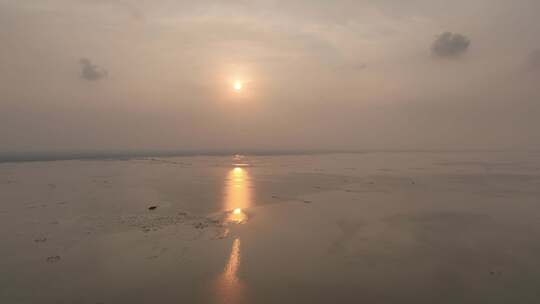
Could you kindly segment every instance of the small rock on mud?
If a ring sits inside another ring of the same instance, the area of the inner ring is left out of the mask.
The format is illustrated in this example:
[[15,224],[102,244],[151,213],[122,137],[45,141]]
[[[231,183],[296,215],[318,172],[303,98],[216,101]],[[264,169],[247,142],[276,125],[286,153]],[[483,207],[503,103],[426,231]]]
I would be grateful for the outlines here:
[[56,263],[60,261],[61,259],[61,257],[57,255],[58,256],[50,256],[46,258],[46,262],[49,263]]

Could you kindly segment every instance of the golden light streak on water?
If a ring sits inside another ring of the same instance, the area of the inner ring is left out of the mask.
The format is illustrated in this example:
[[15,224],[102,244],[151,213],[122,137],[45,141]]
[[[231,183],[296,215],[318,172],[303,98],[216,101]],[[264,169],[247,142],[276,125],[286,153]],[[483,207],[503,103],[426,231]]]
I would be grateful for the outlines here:
[[233,242],[230,254],[226,265],[222,274],[218,277],[216,287],[217,303],[230,304],[234,304],[243,303],[243,290],[244,286],[238,276],[238,273],[241,261],[241,253],[240,249],[241,243],[240,239],[236,238]]

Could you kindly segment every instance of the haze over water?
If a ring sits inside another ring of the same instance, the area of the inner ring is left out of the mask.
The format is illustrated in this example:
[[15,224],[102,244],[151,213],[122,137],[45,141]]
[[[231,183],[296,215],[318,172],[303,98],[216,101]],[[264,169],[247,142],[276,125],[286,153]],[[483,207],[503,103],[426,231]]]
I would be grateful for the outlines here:
[[310,1],[265,0],[261,1],[93,0],[1,0],[0,99],[0,153],[116,151],[229,151],[233,154],[249,151],[332,150],[395,150],[540,149],[540,143],[535,132],[539,127],[540,36],[538,32],[540,5],[537,0],[460,0]]

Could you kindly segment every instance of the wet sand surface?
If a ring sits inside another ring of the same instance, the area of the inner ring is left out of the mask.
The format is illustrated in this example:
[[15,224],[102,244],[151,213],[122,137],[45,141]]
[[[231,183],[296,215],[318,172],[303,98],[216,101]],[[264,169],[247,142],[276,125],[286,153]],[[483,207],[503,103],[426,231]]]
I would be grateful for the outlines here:
[[540,303],[540,154],[514,152],[374,153],[279,156],[191,157],[9,163],[0,164],[0,270],[0,303],[366,303]]

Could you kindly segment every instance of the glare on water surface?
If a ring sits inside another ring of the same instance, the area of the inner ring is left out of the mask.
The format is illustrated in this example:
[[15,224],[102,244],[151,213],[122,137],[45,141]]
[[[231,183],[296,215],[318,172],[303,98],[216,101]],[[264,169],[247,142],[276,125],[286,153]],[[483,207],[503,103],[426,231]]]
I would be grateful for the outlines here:
[[231,222],[240,223],[244,222],[248,219],[245,213],[245,209],[251,205],[251,195],[252,197],[250,178],[247,169],[244,167],[236,167],[229,171],[227,176],[225,188],[225,195],[224,210],[228,213],[227,220]]
[[[252,192],[251,181],[246,167],[234,166],[227,174],[225,185],[225,197],[223,209],[226,211],[226,222],[240,224],[247,222],[247,215],[244,210],[252,205]],[[240,249],[241,241],[237,236],[232,243],[231,250],[222,273],[218,276],[215,290],[218,297],[217,302],[222,303],[238,303],[242,302],[244,286],[238,275],[241,261],[241,253]],[[236,161],[240,160],[241,156],[235,156]]]

